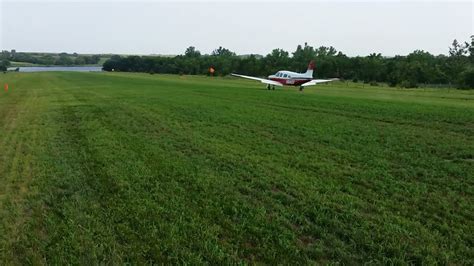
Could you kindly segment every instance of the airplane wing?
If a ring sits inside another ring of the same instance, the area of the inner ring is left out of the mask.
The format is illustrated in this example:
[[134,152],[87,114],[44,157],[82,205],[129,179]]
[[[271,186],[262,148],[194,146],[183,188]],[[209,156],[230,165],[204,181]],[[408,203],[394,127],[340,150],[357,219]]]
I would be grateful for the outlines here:
[[312,86],[320,83],[324,83],[334,81],[340,80],[338,78],[334,78],[332,79],[314,79],[303,84],[301,86],[305,87],[308,86]]
[[232,73],[231,75],[234,76],[248,79],[260,81],[262,83],[268,84],[271,85],[279,86],[283,86],[283,84],[279,82],[271,80],[260,78],[249,76],[241,75]]

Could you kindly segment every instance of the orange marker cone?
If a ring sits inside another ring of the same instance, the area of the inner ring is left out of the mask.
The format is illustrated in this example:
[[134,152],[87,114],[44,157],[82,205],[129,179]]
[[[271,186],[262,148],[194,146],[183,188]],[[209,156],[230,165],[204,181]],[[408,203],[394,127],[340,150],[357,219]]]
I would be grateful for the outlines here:
[[5,83],[4,88],[5,92],[7,92],[9,88],[8,83]]

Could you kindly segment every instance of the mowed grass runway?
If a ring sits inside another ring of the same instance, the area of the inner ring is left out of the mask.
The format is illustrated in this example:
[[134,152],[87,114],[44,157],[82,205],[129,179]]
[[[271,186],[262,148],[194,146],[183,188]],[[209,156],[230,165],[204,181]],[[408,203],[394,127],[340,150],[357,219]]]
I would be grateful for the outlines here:
[[248,262],[307,264],[339,262],[349,264],[414,263],[473,264],[474,222],[474,92],[453,90],[406,90],[337,83],[312,87],[300,93],[294,88],[272,91],[265,90],[262,84],[238,79],[163,75],[111,73],[9,73],[0,75],[0,84],[9,83],[9,92],[0,91],[0,263],[94,264],[99,263],[211,263],[215,264]]

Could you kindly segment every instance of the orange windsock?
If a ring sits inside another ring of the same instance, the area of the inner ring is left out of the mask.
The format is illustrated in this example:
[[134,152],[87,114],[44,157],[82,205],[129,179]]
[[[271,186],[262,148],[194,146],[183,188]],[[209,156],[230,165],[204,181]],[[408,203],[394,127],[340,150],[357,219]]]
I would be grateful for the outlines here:
[[5,83],[4,88],[5,92],[7,92],[9,88],[9,87],[8,83]]

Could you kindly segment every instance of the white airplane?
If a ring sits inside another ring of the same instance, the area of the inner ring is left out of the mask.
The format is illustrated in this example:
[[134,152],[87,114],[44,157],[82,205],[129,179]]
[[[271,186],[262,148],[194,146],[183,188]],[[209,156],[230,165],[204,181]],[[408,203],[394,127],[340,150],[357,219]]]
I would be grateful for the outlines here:
[[298,73],[284,70],[280,71],[273,75],[268,76],[268,79],[236,74],[232,73],[231,75],[233,76],[255,80],[259,81],[262,83],[267,84],[267,90],[273,89],[274,90],[276,86],[290,85],[291,86],[300,86],[300,91],[302,91],[304,87],[315,85],[321,83],[329,82],[339,80],[338,78],[326,79],[313,79],[313,71],[315,67],[314,63],[315,62],[311,61],[308,66],[307,72],[303,73]]

